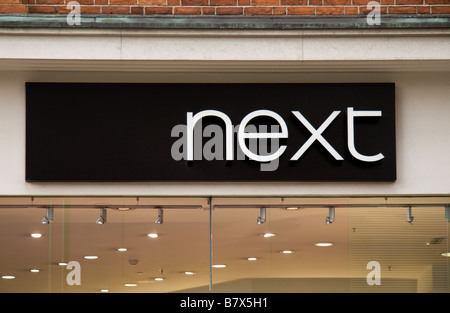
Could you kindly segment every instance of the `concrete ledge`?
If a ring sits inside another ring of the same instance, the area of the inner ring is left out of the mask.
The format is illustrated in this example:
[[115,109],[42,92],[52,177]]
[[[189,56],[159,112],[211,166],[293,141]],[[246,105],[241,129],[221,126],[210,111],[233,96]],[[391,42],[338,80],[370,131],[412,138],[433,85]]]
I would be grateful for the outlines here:
[[99,16],[81,15],[81,24],[72,26],[67,23],[66,15],[0,15],[0,27],[35,28],[109,28],[144,29],[261,29],[290,30],[313,29],[379,29],[430,28],[450,28],[450,16],[421,16],[417,15],[381,16],[381,25],[369,25],[365,16],[327,16],[321,17],[313,16],[291,17],[293,16],[273,17],[247,16],[236,17],[224,16],[184,16],[180,17],[144,16]]

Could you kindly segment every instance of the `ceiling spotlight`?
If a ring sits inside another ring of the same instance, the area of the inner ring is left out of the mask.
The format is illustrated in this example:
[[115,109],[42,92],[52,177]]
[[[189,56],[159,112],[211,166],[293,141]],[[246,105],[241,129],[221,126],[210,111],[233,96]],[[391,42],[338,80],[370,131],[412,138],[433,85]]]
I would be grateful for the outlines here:
[[37,273],[41,271],[38,269],[30,269],[30,272],[35,273]]
[[118,248],[117,251],[122,252],[126,252],[127,250],[127,248]]
[[90,256],[84,256],[85,259],[92,259],[90,260],[94,259],[98,259],[98,256],[92,256],[94,255]]
[[151,234],[147,234],[148,237],[153,238],[158,238],[158,234],[154,233],[149,233]]
[[407,222],[411,224],[412,224],[412,223],[414,220],[414,216],[412,216],[412,211],[410,205],[407,210]]
[[212,265],[213,268],[224,268],[227,266],[223,264],[215,264],[217,265]]
[[257,219],[257,224],[261,224],[266,222],[266,208],[260,208],[260,215]]
[[445,252],[441,253],[441,256],[448,257],[450,257],[450,252]]
[[295,251],[289,250],[284,250],[280,252],[283,254],[291,254]]
[[42,234],[38,233],[33,233],[29,235],[33,238],[41,238],[42,236]]
[[272,233],[266,233],[262,235],[264,236],[262,237],[269,238],[269,237],[273,237],[276,235]]
[[3,278],[1,279],[15,279],[15,276],[9,275],[5,275],[1,277]]
[[335,220],[335,208],[333,207],[329,207],[329,214],[326,219],[326,224],[330,224],[334,222]]
[[135,283],[125,283],[124,286],[127,287],[135,287],[138,285]]
[[58,265],[61,266],[66,266],[69,264],[66,262],[59,262]]
[[156,224],[163,224],[163,209],[159,208],[158,209],[158,216],[156,220],[155,221]]
[[156,281],[162,281],[165,279],[161,277],[157,277],[153,279]]
[[47,210],[46,216],[43,217],[41,221],[41,224],[50,224],[53,220],[53,207],[48,207]]
[[194,275],[195,273],[191,271],[185,271],[184,274],[187,275]]
[[319,242],[315,243],[315,246],[322,247],[328,247],[333,245],[333,243],[329,242]]
[[106,223],[107,212],[105,208],[102,208],[101,210],[101,214],[99,218],[96,221],[97,224],[101,225]]
[[107,289],[101,289],[100,292],[104,293],[108,293],[110,291]]
[[247,260],[250,261],[255,261],[258,259],[255,257],[248,257]]

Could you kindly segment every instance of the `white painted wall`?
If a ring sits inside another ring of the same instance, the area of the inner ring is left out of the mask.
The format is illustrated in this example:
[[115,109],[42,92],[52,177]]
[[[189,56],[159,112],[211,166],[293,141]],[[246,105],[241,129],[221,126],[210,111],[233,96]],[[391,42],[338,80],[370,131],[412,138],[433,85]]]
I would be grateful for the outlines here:
[[[427,195],[450,194],[450,77],[448,73],[430,73],[418,72],[396,73],[310,74],[306,73],[292,74],[194,74],[169,74],[95,73],[97,74],[61,72],[53,73],[27,72],[2,72],[0,76],[0,195],[241,195],[405,195],[414,194]],[[397,155],[398,177],[397,182],[387,183],[254,183],[67,183],[25,183],[25,81],[83,81],[112,81],[204,81],[215,82],[232,81],[319,82],[396,82],[397,120]]]
[[[246,33],[241,39],[238,32],[228,33],[225,39],[213,33],[204,37],[194,31],[177,38],[175,33],[154,32],[150,35],[137,32],[131,36],[113,34],[90,34],[81,36],[77,33],[66,37],[62,34],[30,34],[24,30],[16,36],[1,30],[0,35],[0,195],[145,195],[168,196],[251,196],[354,195],[450,195],[450,37],[441,31],[431,34],[424,33],[416,38],[409,34],[400,38],[396,33],[385,38],[379,34],[362,35],[357,32],[345,35],[340,34],[289,33],[289,38],[282,38],[287,34],[274,32],[264,36],[256,33]],[[394,82],[396,86],[397,120],[397,181],[388,183],[275,183],[271,182],[253,183],[156,183],[26,183],[25,179],[25,85],[26,81],[80,82]]]

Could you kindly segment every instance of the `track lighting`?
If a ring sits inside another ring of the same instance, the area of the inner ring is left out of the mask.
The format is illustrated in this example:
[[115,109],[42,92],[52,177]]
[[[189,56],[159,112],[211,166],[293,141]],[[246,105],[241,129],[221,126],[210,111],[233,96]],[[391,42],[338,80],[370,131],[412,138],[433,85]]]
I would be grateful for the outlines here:
[[411,224],[412,224],[413,220],[414,220],[414,216],[412,216],[411,207],[410,205],[407,210],[407,222]]
[[335,218],[335,208],[333,207],[329,207],[329,214],[326,219],[326,224],[330,224],[334,222]]
[[99,218],[96,221],[97,224],[101,225],[106,223],[107,212],[105,208],[102,208],[101,210],[101,214]]
[[43,217],[41,221],[41,224],[50,224],[53,220],[53,209],[52,207],[48,207],[47,210],[46,216]]
[[266,208],[260,208],[260,215],[257,219],[257,223],[260,224],[265,223],[266,221]]
[[155,221],[156,224],[163,224],[163,209],[159,208],[158,209],[158,216],[156,220]]

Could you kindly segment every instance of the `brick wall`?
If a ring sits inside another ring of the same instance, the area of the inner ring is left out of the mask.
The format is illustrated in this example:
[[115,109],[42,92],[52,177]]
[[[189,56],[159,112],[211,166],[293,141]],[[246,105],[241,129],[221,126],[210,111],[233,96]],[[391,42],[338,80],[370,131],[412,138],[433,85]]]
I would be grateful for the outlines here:
[[[367,4],[370,0],[78,0],[82,14],[107,15],[113,14],[128,15],[163,15],[167,16],[174,15],[228,15],[239,16],[262,15],[266,16],[271,15],[279,16],[284,15],[296,16],[303,15],[315,15],[319,16],[330,15],[359,15],[368,13]],[[381,14],[433,15],[450,14],[450,0],[378,0],[381,6]],[[67,10],[67,4],[72,0],[0,0],[0,14],[66,14],[71,10]]]

